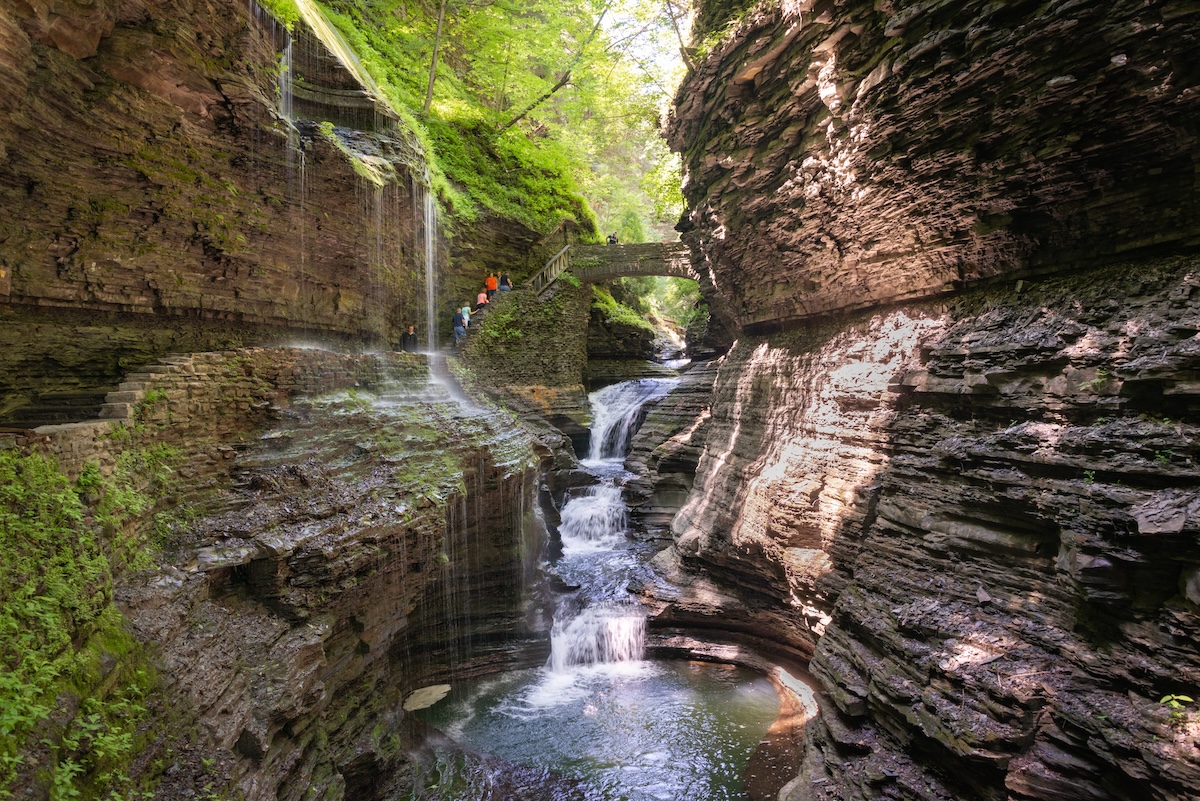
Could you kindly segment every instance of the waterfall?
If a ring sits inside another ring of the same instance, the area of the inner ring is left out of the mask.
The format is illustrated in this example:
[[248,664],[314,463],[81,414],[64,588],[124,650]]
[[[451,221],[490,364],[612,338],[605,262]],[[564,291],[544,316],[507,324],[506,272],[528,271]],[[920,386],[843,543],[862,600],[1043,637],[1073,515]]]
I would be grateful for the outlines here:
[[426,315],[426,334],[427,350],[431,353],[437,352],[436,288],[437,252],[436,248],[437,210],[436,196],[429,182],[428,171],[424,188],[424,236]]
[[644,409],[646,404],[659,399],[677,385],[679,379],[642,379],[618,383],[592,393],[590,397],[594,418],[592,429],[589,461],[596,462],[608,459],[622,459],[628,454],[632,438],[644,419]]
[[622,498],[621,488],[609,480],[599,485],[587,489],[585,494],[570,501],[564,506],[561,515],[560,534],[565,554],[601,550],[612,550],[624,536],[627,520],[627,508]]
[[576,666],[640,661],[644,655],[646,615],[640,608],[631,605],[624,607],[589,607],[567,622],[555,621],[551,635],[552,650],[550,665],[551,671],[560,673]]
[[562,509],[559,533],[564,553],[556,567],[561,576],[582,586],[578,594],[564,600],[556,613],[551,635],[550,673],[564,675],[579,667],[636,663],[644,658],[646,614],[639,604],[631,600],[626,588],[628,563],[627,508],[622,496],[621,480],[626,476],[621,466],[631,440],[644,419],[646,405],[661,398],[677,384],[677,379],[646,379],[620,383],[592,393],[593,422],[591,456],[584,464],[602,477],[598,484],[569,499]]

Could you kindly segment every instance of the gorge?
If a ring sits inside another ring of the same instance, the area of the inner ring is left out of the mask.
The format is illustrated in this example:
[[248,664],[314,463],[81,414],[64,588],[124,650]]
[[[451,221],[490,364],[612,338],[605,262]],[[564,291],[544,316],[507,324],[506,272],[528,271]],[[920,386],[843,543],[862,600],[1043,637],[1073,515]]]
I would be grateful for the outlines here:
[[[695,361],[633,416],[619,488],[581,468],[602,419],[594,391],[625,378],[654,382],[646,330],[608,315],[591,285],[563,277],[543,296],[522,285],[559,251],[600,237],[581,197],[519,182],[550,175],[501,151],[502,137],[553,138],[536,123],[488,138],[482,122],[440,122],[396,101],[397,72],[381,71],[381,32],[438,19],[437,3],[238,3],[183,0],[5,0],[0,10],[0,474],[4,615],[0,622],[0,798],[591,798],[577,776],[449,742],[420,693],[468,693],[508,672],[570,667],[553,654],[570,623],[554,613],[595,571],[569,561],[582,522],[614,515],[579,503],[623,504],[606,536],[645,559],[605,590],[640,610],[634,648],[668,665],[740,665],[770,679],[781,695],[779,717],[748,756],[747,799],[1111,800],[1200,798],[1200,451],[1200,276],[1197,272],[1200,5],[1176,0],[699,0],[666,138],[682,159],[686,210],[678,225],[711,318],[688,342]],[[516,278],[447,358],[450,317],[489,270]],[[497,163],[522,213],[468,191],[464,164]],[[447,761],[486,766],[484,784],[444,784]],[[406,322],[420,329],[427,353],[395,353]],[[467,76],[468,53],[449,49],[446,68]]]

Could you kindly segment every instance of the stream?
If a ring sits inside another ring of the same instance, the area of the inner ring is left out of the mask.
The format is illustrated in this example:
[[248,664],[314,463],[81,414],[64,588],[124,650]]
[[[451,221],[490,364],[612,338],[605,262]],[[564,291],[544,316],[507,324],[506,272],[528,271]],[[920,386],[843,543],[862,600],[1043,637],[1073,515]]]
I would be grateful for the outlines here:
[[[562,556],[545,569],[561,589],[554,615],[549,661],[539,668],[514,671],[454,690],[445,701],[421,713],[423,718],[465,748],[488,757],[470,767],[441,760],[437,774],[415,797],[433,799],[527,798],[589,801],[705,799],[731,801],[745,799],[743,776],[750,756],[780,711],[779,697],[769,679],[737,666],[645,659],[646,612],[626,588],[633,579],[649,576],[647,546],[630,539],[622,486],[631,476],[622,463],[649,404],[663,397],[678,383],[678,379],[643,379],[609,386],[590,395],[593,412],[592,451],[582,464],[596,479],[595,485],[574,492],[561,510]],[[512,777],[525,772],[524,786]]]

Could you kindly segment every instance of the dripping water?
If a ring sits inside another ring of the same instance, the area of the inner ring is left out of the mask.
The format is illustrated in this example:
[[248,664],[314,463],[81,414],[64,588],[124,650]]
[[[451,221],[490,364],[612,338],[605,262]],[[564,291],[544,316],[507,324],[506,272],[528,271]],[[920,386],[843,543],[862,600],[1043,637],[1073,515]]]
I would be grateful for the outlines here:
[[423,198],[425,290],[426,336],[427,350],[431,353],[437,352],[436,295],[437,259],[436,237],[437,225],[437,203],[435,194],[429,182],[429,175],[426,171],[422,192]]

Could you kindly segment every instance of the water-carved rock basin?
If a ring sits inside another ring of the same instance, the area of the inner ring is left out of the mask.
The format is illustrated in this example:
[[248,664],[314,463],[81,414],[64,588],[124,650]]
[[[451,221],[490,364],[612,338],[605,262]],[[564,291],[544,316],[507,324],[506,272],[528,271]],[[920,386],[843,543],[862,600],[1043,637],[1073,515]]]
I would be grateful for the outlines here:
[[[574,666],[562,670],[548,667],[511,672],[454,692],[447,700],[420,714],[467,749],[483,752],[546,777],[537,798],[595,801],[635,801],[696,799],[735,801],[745,799],[745,772],[751,755],[780,711],[779,697],[769,679],[742,667],[698,662],[642,660]],[[420,797],[440,799],[486,797],[494,777],[476,767],[451,774],[444,769]]]

